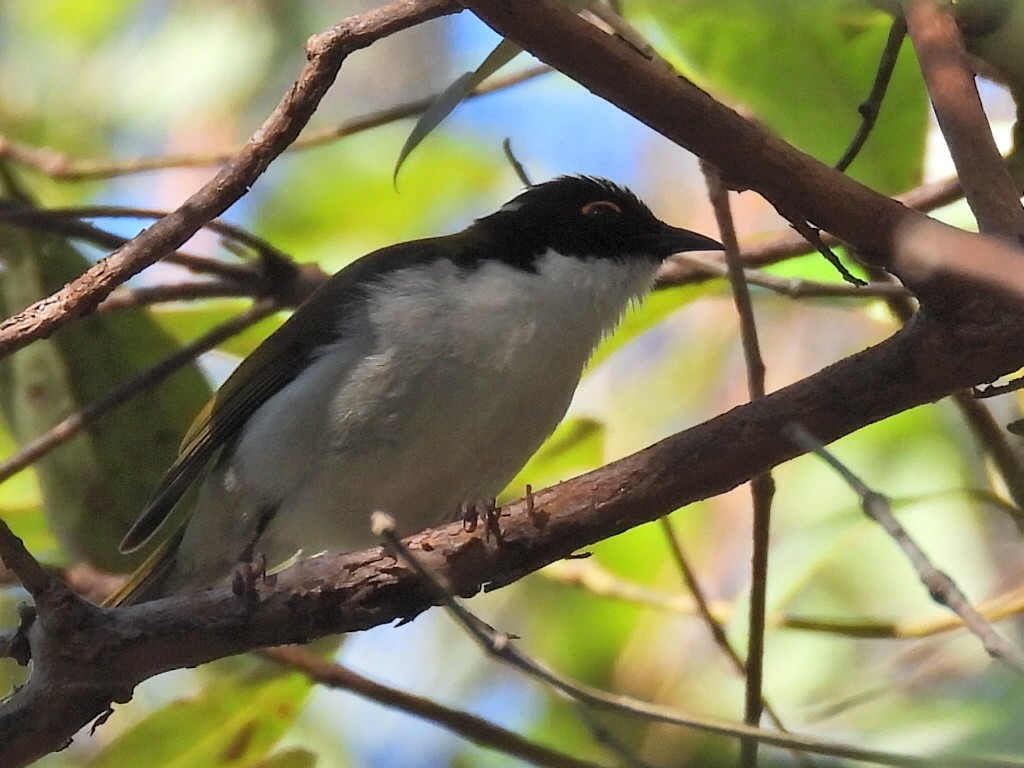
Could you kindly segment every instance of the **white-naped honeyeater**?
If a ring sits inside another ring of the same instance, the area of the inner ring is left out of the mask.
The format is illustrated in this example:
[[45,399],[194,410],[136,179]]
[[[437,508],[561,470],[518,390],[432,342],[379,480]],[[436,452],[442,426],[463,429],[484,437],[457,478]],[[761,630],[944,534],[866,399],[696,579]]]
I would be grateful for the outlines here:
[[480,219],[459,233],[398,244],[373,252],[338,272],[238,366],[187,435],[180,454],[122,544],[122,551],[133,551],[149,541],[192,483],[200,483],[193,510],[111,603],[118,604],[206,588],[231,577],[235,564],[263,557],[270,566],[327,551],[349,551],[373,544],[368,517],[377,509],[394,515],[403,535],[452,519],[463,503],[495,496],[507,484],[554,429],[566,411],[588,359],[601,339],[612,331],[631,302],[639,301],[652,287],[660,262],[678,252],[722,249],[718,241],[661,222],[633,193],[602,178],[571,176],[531,186],[493,214]]

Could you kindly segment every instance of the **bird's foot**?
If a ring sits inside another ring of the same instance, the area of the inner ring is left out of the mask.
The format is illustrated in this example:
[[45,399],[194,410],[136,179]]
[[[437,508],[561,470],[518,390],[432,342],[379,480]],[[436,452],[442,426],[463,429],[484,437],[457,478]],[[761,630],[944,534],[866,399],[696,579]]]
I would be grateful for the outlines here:
[[258,602],[257,581],[267,582],[267,563],[266,556],[261,553],[256,553],[250,558],[243,559],[236,563],[232,572],[232,591],[243,603],[250,612]]
[[465,531],[472,532],[476,530],[478,525],[482,523],[484,539],[493,537],[497,541],[501,540],[499,521],[501,516],[501,508],[496,505],[496,499],[492,498],[459,503],[459,515]]

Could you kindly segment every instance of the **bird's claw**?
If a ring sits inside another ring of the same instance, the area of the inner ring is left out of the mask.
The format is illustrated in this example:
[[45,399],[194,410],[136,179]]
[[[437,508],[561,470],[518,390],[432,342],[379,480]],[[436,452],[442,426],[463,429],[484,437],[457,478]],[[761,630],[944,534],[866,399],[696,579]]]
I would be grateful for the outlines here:
[[496,504],[496,499],[492,498],[460,503],[459,514],[465,531],[474,532],[477,528],[478,524],[482,522],[484,539],[493,537],[497,541],[501,541],[499,522],[502,510]]
[[232,572],[232,591],[245,605],[248,610],[254,608],[258,601],[257,581],[267,582],[267,559],[263,553],[255,553],[251,559],[242,560],[236,563]]

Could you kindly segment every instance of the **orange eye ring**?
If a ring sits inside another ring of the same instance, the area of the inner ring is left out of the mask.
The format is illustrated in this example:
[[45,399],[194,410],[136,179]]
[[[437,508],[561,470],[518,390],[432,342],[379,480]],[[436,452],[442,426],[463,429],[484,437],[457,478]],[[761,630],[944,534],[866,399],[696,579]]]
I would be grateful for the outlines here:
[[599,215],[607,213],[620,214],[622,213],[620,206],[613,202],[608,200],[599,200],[586,203],[580,210],[580,213],[585,216],[595,215]]

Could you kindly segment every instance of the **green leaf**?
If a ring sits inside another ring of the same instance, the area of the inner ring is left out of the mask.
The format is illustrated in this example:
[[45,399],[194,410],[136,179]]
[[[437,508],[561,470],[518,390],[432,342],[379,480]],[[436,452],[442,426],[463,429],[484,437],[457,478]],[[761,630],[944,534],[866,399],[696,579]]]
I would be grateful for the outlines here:
[[393,180],[397,179],[398,174],[405,160],[418,145],[464,100],[486,79],[522,52],[520,47],[506,40],[502,40],[476,69],[460,76],[445,89],[419,118],[399,153],[393,174]]
[[[110,571],[129,571],[145,553],[128,559],[117,552],[117,545],[175,455],[182,434],[212,393],[197,365],[191,364],[176,372],[159,387],[148,389],[35,463],[41,491],[43,508],[57,538],[69,555]],[[0,413],[18,444],[25,444],[174,351],[178,345],[140,308],[82,318],[0,362]],[[0,259],[4,268],[0,280],[0,310],[10,315],[57,290],[89,267],[89,261],[62,238],[0,222]],[[29,204],[8,178],[3,194]]]
[[[462,74],[445,89],[419,118],[399,153],[393,174],[393,180],[397,178],[399,172],[406,159],[419,144],[471,94],[485,80],[516,57],[523,49],[508,40],[502,40],[475,70]],[[575,14],[589,6],[594,0],[561,0]]]
[[[886,14],[850,0],[774,0],[638,0],[630,8],[639,11],[652,34],[683,72],[719,95],[743,106],[791,143],[827,163],[836,163],[861,123],[858,107],[869,93],[892,18]],[[921,175],[928,110],[926,95],[913,56],[905,49],[899,58],[875,128],[850,170],[850,175],[885,193],[896,193],[918,184]]]
[[263,761],[269,752],[295,720],[311,688],[311,684],[304,674],[291,674],[255,684],[219,681],[208,684],[197,698],[175,702],[155,712],[119,737],[87,764],[89,768],[120,768],[124,766],[141,765],[151,768],[246,768],[264,765],[279,768],[312,764],[298,756],[278,756],[278,761]]

